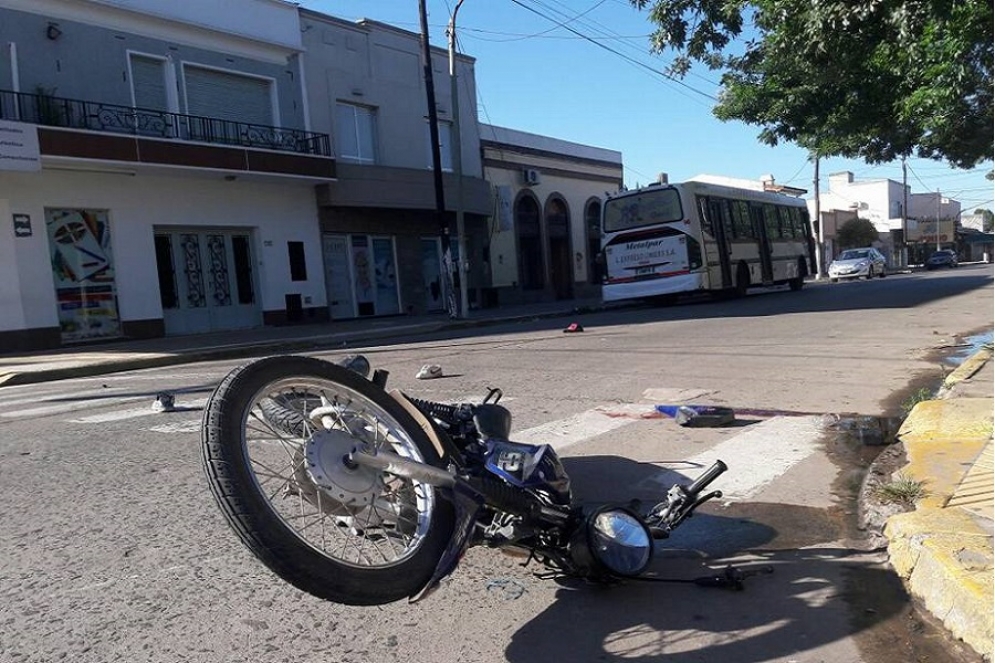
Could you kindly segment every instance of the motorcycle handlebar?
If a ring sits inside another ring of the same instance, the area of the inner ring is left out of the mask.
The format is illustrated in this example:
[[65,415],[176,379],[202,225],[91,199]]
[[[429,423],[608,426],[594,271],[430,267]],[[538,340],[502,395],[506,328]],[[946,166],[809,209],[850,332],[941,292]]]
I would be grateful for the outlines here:
[[695,496],[699,493],[708,485],[728,469],[726,464],[720,460],[716,460],[716,462],[711,466],[700,476],[692,483],[685,488],[686,492],[691,496]]

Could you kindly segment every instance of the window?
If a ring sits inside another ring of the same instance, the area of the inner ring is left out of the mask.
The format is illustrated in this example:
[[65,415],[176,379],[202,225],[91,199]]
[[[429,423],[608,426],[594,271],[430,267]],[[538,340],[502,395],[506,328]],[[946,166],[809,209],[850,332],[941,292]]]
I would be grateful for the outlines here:
[[750,213],[749,204],[744,201],[731,201],[734,236],[738,238],[752,238],[753,234]]
[[271,80],[228,72],[186,65],[183,70],[187,100],[187,107],[189,115],[267,126],[275,125]]
[[291,278],[292,281],[307,281],[307,273],[304,247],[304,243],[299,241],[288,241],[288,250]]
[[164,111],[169,109],[166,80],[165,60],[135,54],[131,54],[130,59],[132,88],[134,97],[134,106],[138,108]]
[[782,237],[779,215],[776,206],[769,204],[763,204],[763,211],[768,237],[771,239],[778,239]]
[[376,143],[376,117],[374,109],[367,107],[343,103],[337,103],[336,108],[336,133],[337,157],[342,159],[365,164],[372,164],[376,163],[375,147]]
[[[446,172],[453,172],[452,137],[452,122],[438,121],[440,157],[441,169]],[[426,133],[427,131],[426,144],[428,147],[428,167],[433,169],[434,165],[431,149],[431,126],[426,122]]]

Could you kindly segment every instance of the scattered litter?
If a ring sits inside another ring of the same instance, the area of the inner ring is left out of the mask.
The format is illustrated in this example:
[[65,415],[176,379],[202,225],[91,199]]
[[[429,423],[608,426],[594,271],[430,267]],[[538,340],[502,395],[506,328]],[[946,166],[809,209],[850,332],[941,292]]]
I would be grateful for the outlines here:
[[443,372],[441,366],[434,364],[428,364],[421,367],[415,377],[418,379],[431,379],[443,377]]
[[731,408],[716,406],[686,405],[657,405],[656,410],[663,414],[674,418],[679,425],[687,427],[718,427],[728,425],[735,421],[735,413]]
[[158,412],[172,412],[175,408],[175,397],[173,393],[169,392],[158,392],[155,399],[152,404],[152,410]]
[[514,600],[518,599],[524,594],[526,590],[524,586],[520,581],[510,578],[495,578],[487,581],[486,588],[489,591],[500,591],[506,600]]
[[572,333],[583,332],[584,330],[583,326],[578,323],[572,323],[563,330],[564,333]]

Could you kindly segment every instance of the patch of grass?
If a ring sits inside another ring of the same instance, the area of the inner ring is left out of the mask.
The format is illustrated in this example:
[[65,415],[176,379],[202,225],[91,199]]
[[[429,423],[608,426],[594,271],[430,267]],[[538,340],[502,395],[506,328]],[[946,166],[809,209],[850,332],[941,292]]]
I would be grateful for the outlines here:
[[903,473],[899,473],[890,482],[881,484],[875,488],[874,494],[881,500],[888,503],[899,503],[912,507],[919,500],[930,494],[925,485],[925,481],[917,480]]
[[918,403],[932,399],[933,395],[932,391],[927,388],[921,388],[905,399],[902,404],[902,408],[904,416],[908,416],[911,411]]

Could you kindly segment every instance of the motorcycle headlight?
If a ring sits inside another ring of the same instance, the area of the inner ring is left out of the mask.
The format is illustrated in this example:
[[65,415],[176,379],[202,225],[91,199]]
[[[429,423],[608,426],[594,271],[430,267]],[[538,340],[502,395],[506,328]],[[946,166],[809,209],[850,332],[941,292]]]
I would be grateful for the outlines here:
[[634,576],[643,572],[650,562],[652,551],[652,540],[647,527],[638,517],[623,509],[607,507],[594,512],[588,519],[586,525],[586,533],[588,548],[596,563],[612,574],[622,576]]

